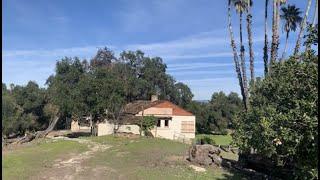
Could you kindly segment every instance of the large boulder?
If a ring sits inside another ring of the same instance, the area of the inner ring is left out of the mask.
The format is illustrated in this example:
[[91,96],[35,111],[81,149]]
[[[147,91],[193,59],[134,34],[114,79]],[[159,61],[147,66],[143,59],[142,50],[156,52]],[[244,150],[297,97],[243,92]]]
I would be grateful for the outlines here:
[[189,161],[202,165],[207,166],[212,165],[213,163],[219,166],[221,165],[222,160],[220,156],[221,151],[219,147],[216,147],[212,145],[206,144],[202,145],[193,145],[189,150]]

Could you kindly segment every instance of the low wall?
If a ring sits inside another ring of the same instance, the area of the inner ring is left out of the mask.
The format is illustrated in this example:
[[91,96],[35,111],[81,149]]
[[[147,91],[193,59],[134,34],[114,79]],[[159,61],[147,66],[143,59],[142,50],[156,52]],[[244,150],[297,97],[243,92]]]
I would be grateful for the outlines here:
[[136,125],[121,125],[118,130],[118,132],[127,133],[140,134],[140,127]]
[[[114,126],[113,124],[107,121],[105,122],[98,123],[97,128],[98,126],[98,136],[108,135],[113,134]],[[140,129],[139,126],[135,125],[121,125],[118,130],[117,132],[122,133],[127,133],[140,134],[139,129]]]
[[98,126],[97,135],[98,136],[109,135],[113,133],[113,128],[114,128],[113,124],[110,124],[110,123],[106,121],[107,122],[104,122],[98,123],[97,128]]
[[82,130],[89,130],[90,132],[91,128],[88,126],[80,126],[78,122],[79,121],[72,121],[71,124],[71,132],[78,132]]
[[80,129],[80,127],[77,121],[72,121],[71,124],[71,131],[74,132],[78,132]]

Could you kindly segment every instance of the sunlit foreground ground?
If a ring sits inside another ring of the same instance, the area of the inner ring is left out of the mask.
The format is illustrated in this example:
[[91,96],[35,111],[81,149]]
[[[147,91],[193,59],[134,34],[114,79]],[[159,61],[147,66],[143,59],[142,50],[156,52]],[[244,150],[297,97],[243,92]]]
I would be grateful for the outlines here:
[[[113,136],[104,136],[100,137],[88,137],[69,140],[55,139],[46,139],[30,143],[14,149],[4,150],[2,153],[2,177],[9,180],[16,179],[115,179],[185,179],[241,179],[241,175],[219,168],[208,167],[205,172],[197,172],[190,167],[190,163],[186,159],[189,145],[164,139],[144,138],[129,138]],[[237,158],[233,153],[222,153],[223,156],[231,158]]]

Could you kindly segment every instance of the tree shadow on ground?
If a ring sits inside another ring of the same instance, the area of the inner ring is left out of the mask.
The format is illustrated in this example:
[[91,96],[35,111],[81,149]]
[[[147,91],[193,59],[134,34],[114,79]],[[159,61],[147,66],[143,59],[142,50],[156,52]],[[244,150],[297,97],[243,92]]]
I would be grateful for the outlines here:
[[70,133],[66,135],[65,136],[69,138],[72,138],[85,137],[91,136],[91,132],[73,132],[71,133]]
[[230,170],[229,168],[229,172],[230,173],[226,174],[221,175],[224,177],[220,178],[217,178],[217,180],[248,180],[255,179],[257,178],[252,178],[243,174],[238,171],[234,170]]

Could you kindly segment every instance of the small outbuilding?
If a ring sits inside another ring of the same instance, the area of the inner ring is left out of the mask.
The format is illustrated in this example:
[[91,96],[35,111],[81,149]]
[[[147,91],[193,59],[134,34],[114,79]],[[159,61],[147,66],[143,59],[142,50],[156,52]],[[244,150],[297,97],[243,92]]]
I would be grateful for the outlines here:
[[[144,116],[153,116],[157,118],[157,122],[155,127],[151,129],[152,136],[157,137],[164,138],[174,140],[178,140],[187,142],[194,138],[195,138],[195,130],[196,118],[192,113],[187,111],[171,102],[167,100],[158,100],[157,96],[153,95],[149,101],[144,100],[140,100],[127,104],[124,108],[124,112],[121,124],[117,129],[117,132],[125,133],[140,134],[140,128],[136,122]],[[97,135],[99,136],[112,134],[115,127],[115,125],[107,120],[104,121],[97,124]],[[83,129],[82,127],[76,126],[77,122],[73,122],[71,128],[74,132],[78,129]]]

